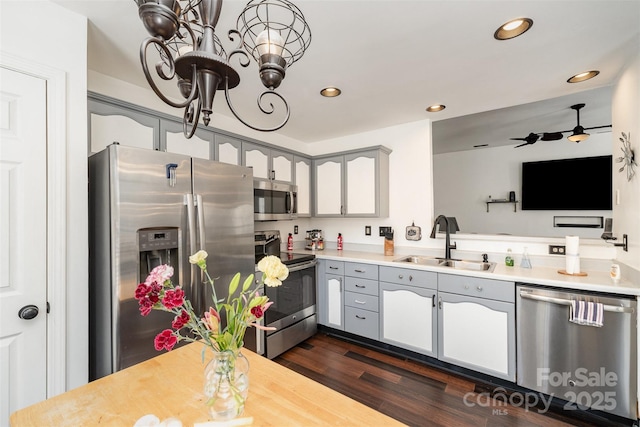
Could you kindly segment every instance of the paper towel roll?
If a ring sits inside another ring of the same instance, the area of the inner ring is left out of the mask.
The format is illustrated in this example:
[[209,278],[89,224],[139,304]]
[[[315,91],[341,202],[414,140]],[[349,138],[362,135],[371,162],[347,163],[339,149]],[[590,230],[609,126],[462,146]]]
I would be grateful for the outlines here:
[[580,272],[580,259],[579,255],[566,255],[565,258],[565,269],[566,273],[571,274],[579,274]]
[[577,236],[566,236],[565,241],[565,254],[568,255],[579,255],[579,237]]

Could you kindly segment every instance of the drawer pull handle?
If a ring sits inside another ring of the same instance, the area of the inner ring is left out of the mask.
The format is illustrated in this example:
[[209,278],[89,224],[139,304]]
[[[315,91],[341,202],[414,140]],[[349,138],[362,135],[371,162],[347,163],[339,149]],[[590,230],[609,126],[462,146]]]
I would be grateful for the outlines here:
[[410,282],[411,280],[412,282],[413,278],[410,274],[409,279]]
[[336,270],[340,269],[338,267],[330,266],[329,267],[331,269]]
[[356,284],[355,287],[360,288],[364,288],[362,289],[366,288],[366,285],[362,285]]
[[365,273],[365,270],[355,269],[354,271],[357,273]]
[[401,274],[397,276],[400,278],[398,279],[403,279],[403,275]]
[[483,290],[482,286],[477,286],[477,291],[481,292]]
[[366,320],[366,317],[357,315],[355,315],[355,317],[362,320]]
[[365,301],[355,300],[354,301],[355,303],[364,305],[365,304],[367,303]]

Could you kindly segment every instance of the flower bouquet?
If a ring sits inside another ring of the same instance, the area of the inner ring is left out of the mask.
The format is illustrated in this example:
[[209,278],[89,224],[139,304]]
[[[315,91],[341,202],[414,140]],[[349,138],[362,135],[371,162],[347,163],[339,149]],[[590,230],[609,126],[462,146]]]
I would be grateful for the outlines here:
[[[139,284],[135,292],[141,314],[146,317],[153,309],[175,313],[170,329],[165,329],[156,336],[154,342],[156,350],[171,350],[180,341],[194,342],[199,340],[205,344],[202,355],[204,361],[206,347],[211,348],[215,354],[205,370],[205,389],[211,414],[214,419],[229,419],[241,414],[243,410],[248,391],[248,363],[240,351],[247,327],[252,326],[263,330],[275,329],[264,327],[258,323],[266,311],[273,303],[265,296],[259,294],[257,284],[253,289],[254,275],[250,274],[240,287],[241,274],[237,273],[229,283],[227,298],[218,299],[213,279],[209,276],[206,263],[207,253],[202,250],[189,257],[189,262],[198,265],[203,272],[212,290],[213,300],[213,307],[201,314],[195,312],[180,285],[176,285],[170,280],[174,273],[172,266],[162,265],[154,268],[143,283]],[[263,273],[262,282],[269,287],[280,286],[289,273],[287,268],[276,256],[267,256],[258,263],[258,269]],[[222,318],[226,319],[226,324],[222,326]]]

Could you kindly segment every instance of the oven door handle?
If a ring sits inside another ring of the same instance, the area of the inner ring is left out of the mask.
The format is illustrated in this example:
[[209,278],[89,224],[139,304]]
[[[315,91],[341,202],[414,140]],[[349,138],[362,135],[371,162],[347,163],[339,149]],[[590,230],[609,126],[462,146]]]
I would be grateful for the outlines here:
[[316,266],[317,262],[316,260],[312,260],[312,261],[305,262],[300,264],[296,264],[289,268],[289,273],[302,270]]

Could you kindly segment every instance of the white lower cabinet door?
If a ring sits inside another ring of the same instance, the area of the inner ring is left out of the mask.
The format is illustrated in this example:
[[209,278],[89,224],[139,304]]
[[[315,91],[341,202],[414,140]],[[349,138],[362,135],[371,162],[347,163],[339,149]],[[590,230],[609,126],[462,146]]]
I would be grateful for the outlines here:
[[423,354],[436,357],[437,353],[437,339],[436,328],[437,312],[435,306],[435,300],[436,290],[380,282],[380,340],[387,343]]
[[439,317],[438,322],[438,339],[439,343],[438,356],[440,360],[515,382],[515,304],[498,301],[440,292],[438,296]]
[[327,294],[327,326],[342,330],[344,330],[343,309],[344,300],[343,293],[343,277],[341,276],[326,274]]

